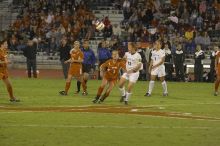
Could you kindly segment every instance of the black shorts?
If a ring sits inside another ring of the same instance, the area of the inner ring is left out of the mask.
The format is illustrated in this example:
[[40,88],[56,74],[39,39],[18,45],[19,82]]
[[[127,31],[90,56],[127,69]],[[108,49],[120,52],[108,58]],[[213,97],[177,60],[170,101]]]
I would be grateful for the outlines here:
[[88,64],[82,64],[82,72],[85,73],[89,73],[91,71],[92,65]]

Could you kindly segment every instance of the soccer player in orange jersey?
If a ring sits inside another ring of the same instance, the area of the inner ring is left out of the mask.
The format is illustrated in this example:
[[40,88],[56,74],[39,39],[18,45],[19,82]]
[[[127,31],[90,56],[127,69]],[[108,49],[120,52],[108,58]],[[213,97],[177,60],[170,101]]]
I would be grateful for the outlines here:
[[7,58],[7,51],[8,45],[6,40],[2,40],[4,41],[0,41],[0,79],[2,79],[5,84],[7,88],[8,93],[9,93],[11,103],[12,102],[18,102],[21,100],[16,99],[13,94],[13,91],[12,86],[8,78],[8,72],[7,65],[9,62]]
[[87,93],[85,83],[83,79],[82,68],[82,64],[84,56],[82,51],[80,49],[80,45],[79,41],[75,41],[74,43],[74,47],[70,52],[71,57],[70,59],[65,61],[64,63],[70,63],[70,67],[69,68],[67,80],[66,79],[65,91],[59,91],[60,95],[67,95],[68,93],[68,91],[71,85],[71,81],[72,77],[74,77],[82,83],[83,91],[82,95],[87,95]]
[[[112,59],[110,59],[104,63],[100,66],[100,74],[102,78],[103,76],[102,82],[99,88],[96,96],[94,100],[93,99],[93,103],[100,103],[104,101],[109,95],[116,83],[118,79],[119,75],[119,70],[121,69],[125,70],[125,62],[123,60],[119,60],[119,57],[118,52],[119,51],[116,50],[112,51]],[[108,86],[104,94],[102,95],[103,90],[104,90],[107,85],[109,85]]]
[[218,90],[220,82],[220,51],[218,46],[216,46],[215,45],[214,50],[217,50],[216,54],[215,63],[216,78],[215,85],[215,89],[214,96],[217,96],[218,94]]

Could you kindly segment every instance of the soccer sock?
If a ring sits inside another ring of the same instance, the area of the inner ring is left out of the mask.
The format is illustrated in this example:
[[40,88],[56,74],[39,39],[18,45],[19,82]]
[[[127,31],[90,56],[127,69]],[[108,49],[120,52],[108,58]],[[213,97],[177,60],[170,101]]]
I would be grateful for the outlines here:
[[149,84],[149,88],[148,93],[151,94],[154,87],[155,81],[150,81]]
[[66,82],[65,89],[65,93],[67,94],[69,89],[71,85],[71,82]]
[[100,101],[104,101],[109,95],[110,93],[109,92],[105,92],[104,95],[103,94],[100,100]]
[[219,88],[220,81],[216,80],[215,85],[215,92],[218,92],[218,88]]
[[79,81],[77,81],[77,89],[78,93],[80,90],[81,82]]
[[125,88],[124,86],[123,88],[119,88],[120,92],[121,90],[121,95],[124,96],[126,95]]
[[100,86],[97,93],[96,98],[98,99],[101,95],[104,89],[104,88]]
[[132,93],[126,92],[126,96],[125,101],[128,101]]
[[14,97],[13,94],[13,90],[11,85],[9,84],[7,84],[7,90],[11,99],[15,98]]
[[166,81],[164,81],[161,83],[163,88],[163,93],[168,93],[167,88],[167,86]]
[[83,91],[86,92],[87,88],[86,90],[86,85],[84,79],[81,83],[83,88]]

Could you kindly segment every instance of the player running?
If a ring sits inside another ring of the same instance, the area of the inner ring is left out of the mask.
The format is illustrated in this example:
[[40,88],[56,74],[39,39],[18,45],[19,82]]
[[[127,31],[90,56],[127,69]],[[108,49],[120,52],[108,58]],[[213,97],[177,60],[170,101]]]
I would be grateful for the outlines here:
[[11,84],[8,78],[8,73],[7,64],[10,63],[7,58],[7,53],[8,47],[7,40],[2,40],[4,41],[0,41],[0,79],[3,80],[3,81],[5,84],[7,88],[8,93],[10,97],[10,102],[20,102],[20,100],[15,98],[13,94],[13,89]]
[[69,68],[67,80],[66,79],[65,91],[59,91],[60,95],[67,95],[68,93],[68,91],[71,85],[71,81],[72,77],[74,77],[82,83],[83,91],[82,95],[87,95],[85,83],[83,79],[82,70],[82,64],[84,56],[82,51],[80,49],[80,45],[79,41],[75,41],[74,43],[74,47],[70,52],[71,58],[63,63],[68,63],[68,62],[70,63],[70,67]]
[[[138,79],[139,77],[139,69],[140,71],[143,67],[142,60],[140,55],[136,50],[136,44],[132,42],[129,42],[128,45],[128,52],[126,52],[124,57],[126,60],[126,71],[121,77],[119,84],[119,89],[121,92],[121,97],[122,95],[120,102],[124,102],[127,106],[129,98],[131,96],[132,92],[131,92],[134,85]],[[127,91],[125,91],[125,87],[124,86],[126,82],[126,80],[130,80],[129,81],[127,88]]]
[[161,49],[161,42],[157,40],[154,44],[154,50],[152,52],[151,61],[149,67],[149,73],[151,74],[151,78],[149,83],[149,87],[148,92],[144,95],[147,96],[151,96],[152,91],[154,87],[156,77],[158,76],[159,77],[161,82],[162,82],[163,92],[163,96],[168,96],[167,85],[165,79],[165,68],[164,64],[165,58],[165,51]]
[[[99,88],[96,96],[94,100],[93,99],[93,103],[100,103],[104,101],[107,98],[114,87],[118,79],[119,75],[119,70],[121,69],[125,70],[125,65],[124,61],[120,60],[119,59],[119,55],[117,50],[113,50],[115,51],[112,51],[112,59],[109,60],[104,63],[100,66],[100,74],[102,78],[103,76],[102,82]],[[102,93],[104,89],[107,85],[109,85],[108,86],[104,94],[102,96]]]

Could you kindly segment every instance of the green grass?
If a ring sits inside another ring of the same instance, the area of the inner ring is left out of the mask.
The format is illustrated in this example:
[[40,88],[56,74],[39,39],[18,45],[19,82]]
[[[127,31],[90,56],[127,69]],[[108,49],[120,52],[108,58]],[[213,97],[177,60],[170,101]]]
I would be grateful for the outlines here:
[[[146,145],[151,146],[220,146],[220,141],[219,137],[220,131],[220,121],[172,118],[166,117],[145,116],[120,114],[94,113],[51,112],[13,112],[0,109],[0,146],[105,146],[141,146]],[[213,91],[213,84],[207,83],[180,83],[168,82],[169,96],[164,98],[162,95],[162,88],[160,82],[156,83],[152,96],[149,99],[143,96],[148,86],[148,82],[138,82],[135,87],[128,106],[150,106],[145,111],[189,113],[194,116],[203,116],[220,118],[220,97],[215,97],[212,95]],[[35,107],[78,106],[93,105],[91,102],[95,95],[101,81],[88,81],[88,87],[89,95],[86,97],[79,95],[74,95],[75,88],[75,81],[73,81],[69,95],[64,97],[58,95],[58,91],[64,89],[65,81],[60,79],[12,79],[15,95],[21,99],[22,103],[9,103],[5,87],[1,81],[0,86],[0,106],[15,107]],[[125,107],[119,102],[119,90],[115,88],[108,99],[102,104],[107,106],[112,105]]]

